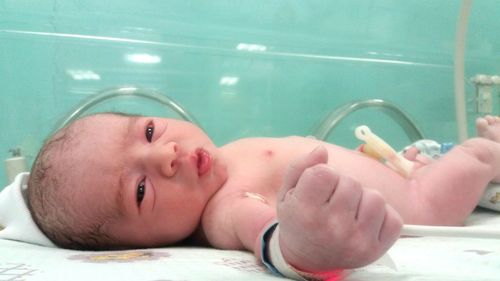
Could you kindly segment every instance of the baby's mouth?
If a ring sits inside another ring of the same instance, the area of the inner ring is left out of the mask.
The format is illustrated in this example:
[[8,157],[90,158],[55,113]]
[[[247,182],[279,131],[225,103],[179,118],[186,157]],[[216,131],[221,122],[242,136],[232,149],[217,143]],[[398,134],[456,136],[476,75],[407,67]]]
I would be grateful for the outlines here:
[[211,156],[207,151],[202,148],[198,148],[195,153],[196,153],[196,158],[197,162],[196,164],[198,172],[198,176],[200,177],[207,173],[210,169],[212,160]]

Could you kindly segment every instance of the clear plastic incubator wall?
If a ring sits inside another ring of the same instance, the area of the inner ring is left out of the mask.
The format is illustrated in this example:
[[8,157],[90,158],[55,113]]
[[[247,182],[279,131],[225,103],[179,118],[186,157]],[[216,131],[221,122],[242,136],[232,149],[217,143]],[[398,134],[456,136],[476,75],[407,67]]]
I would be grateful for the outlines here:
[[[479,116],[500,114],[500,5],[496,0],[430,1],[411,0],[311,1],[120,1],[116,0],[22,1],[0,1],[0,132],[0,157],[3,163],[0,173],[0,190],[11,183],[18,173],[28,171],[45,139],[58,128],[81,116],[97,112],[112,111],[180,118],[197,123],[219,145],[242,137],[259,136],[278,137],[292,135],[312,136],[350,148],[357,148],[361,143],[353,132],[358,125],[367,125],[397,151],[420,137],[455,143],[474,135],[474,119]],[[0,280],[132,280],[280,280],[259,265],[250,253],[221,251],[210,249],[168,248],[102,253],[70,251],[43,247],[15,241],[0,239]],[[420,233],[425,237],[400,239],[389,252],[389,258],[356,271],[345,280],[498,280],[500,273],[500,230],[500,213],[480,209],[468,219],[465,233],[439,235],[440,228]],[[500,198],[500,187],[490,198]]]

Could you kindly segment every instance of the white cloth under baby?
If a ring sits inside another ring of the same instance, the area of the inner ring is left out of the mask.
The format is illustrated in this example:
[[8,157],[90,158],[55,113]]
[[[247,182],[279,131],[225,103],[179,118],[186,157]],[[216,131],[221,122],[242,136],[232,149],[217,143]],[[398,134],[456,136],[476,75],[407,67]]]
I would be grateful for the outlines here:
[[16,176],[14,181],[0,192],[0,238],[5,239],[15,240],[46,246],[55,246],[40,230],[33,220],[26,203],[27,189],[27,184],[29,176],[29,173],[21,173]]

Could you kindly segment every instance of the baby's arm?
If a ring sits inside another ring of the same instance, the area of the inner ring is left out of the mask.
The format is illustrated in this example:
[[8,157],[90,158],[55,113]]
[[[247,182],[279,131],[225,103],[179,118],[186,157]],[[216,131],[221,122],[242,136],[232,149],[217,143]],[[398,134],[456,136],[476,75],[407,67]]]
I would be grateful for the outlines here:
[[[278,197],[279,242],[282,254],[287,263],[300,270],[308,272],[322,272],[340,269],[360,267],[374,261],[386,252],[399,236],[402,220],[398,213],[386,204],[380,195],[372,190],[364,189],[354,180],[340,175],[327,165],[328,155],[326,149],[322,147],[299,159],[289,167],[282,189]],[[259,258],[261,250],[260,234],[274,218],[274,211],[269,206],[254,200],[247,200],[235,211],[233,219],[235,233],[246,248],[253,251]]]

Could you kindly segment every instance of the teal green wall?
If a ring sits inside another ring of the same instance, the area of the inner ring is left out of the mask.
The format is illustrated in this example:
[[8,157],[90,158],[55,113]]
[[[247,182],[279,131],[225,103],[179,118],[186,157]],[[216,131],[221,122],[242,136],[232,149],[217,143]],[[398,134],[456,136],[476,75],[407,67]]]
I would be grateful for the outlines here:
[[[104,89],[126,85],[151,88],[166,94],[186,107],[218,144],[248,136],[308,135],[316,123],[332,109],[352,100],[367,98],[384,98],[403,108],[412,117],[427,136],[442,140],[454,140],[457,136],[454,107],[453,64],[456,23],[460,8],[460,1],[384,0],[346,1],[166,1],[68,0],[64,1],[0,0],[0,133],[0,159],[8,158],[8,148],[20,147],[31,162],[44,138],[49,134],[57,121],[83,100]],[[495,0],[474,2],[469,21],[466,62],[466,79],[477,73],[500,74],[499,7]],[[368,111],[353,116],[334,133],[331,140],[350,147],[358,145],[352,134],[352,128],[360,123],[367,123],[398,148],[408,141],[392,122],[375,111]],[[149,54],[162,60],[157,63],[145,64],[129,62],[126,57],[131,54]],[[74,77],[74,71],[92,71],[94,79],[80,80]],[[238,77],[234,85],[221,84],[222,77]],[[0,170],[0,187],[6,184],[5,172]],[[468,82],[468,94],[474,89]]]

